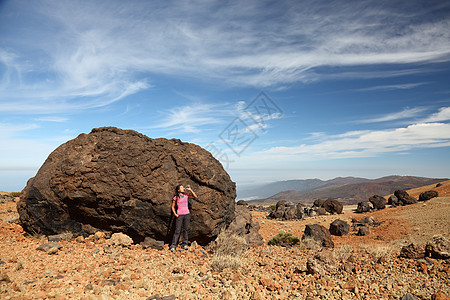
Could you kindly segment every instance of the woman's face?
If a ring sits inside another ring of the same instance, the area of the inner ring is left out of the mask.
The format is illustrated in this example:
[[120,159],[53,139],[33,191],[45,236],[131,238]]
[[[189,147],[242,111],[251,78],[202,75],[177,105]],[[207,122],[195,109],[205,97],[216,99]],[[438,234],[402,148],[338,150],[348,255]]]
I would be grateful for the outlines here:
[[184,193],[185,191],[185,189],[183,185],[181,185],[178,190],[180,194],[181,193]]

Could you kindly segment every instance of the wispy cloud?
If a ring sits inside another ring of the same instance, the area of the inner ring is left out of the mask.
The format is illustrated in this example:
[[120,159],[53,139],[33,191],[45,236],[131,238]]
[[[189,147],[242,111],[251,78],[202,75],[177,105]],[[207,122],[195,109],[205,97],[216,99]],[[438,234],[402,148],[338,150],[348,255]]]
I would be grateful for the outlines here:
[[64,122],[68,121],[68,118],[55,116],[47,116],[45,117],[40,117],[35,119],[36,121],[49,122]]
[[[399,6],[365,2],[351,3],[321,1],[287,2],[267,8],[264,3],[235,1],[223,2],[152,2],[132,1],[125,3],[118,1],[105,3],[68,1],[31,3],[11,2],[6,4],[4,9],[26,9],[32,17],[28,20],[17,19],[3,36],[8,47],[0,50],[0,61],[3,70],[0,101],[2,101],[1,111],[31,111],[49,113],[106,106],[135,93],[152,87],[152,77],[160,74],[172,76],[187,76],[198,80],[242,86],[275,87],[295,82],[307,82],[331,75],[327,67],[339,67],[386,64],[408,64],[450,61],[450,20],[435,13],[449,8],[448,3],[432,6],[426,10],[417,8],[415,3],[406,2]],[[412,86],[387,86],[383,88],[412,88]],[[380,71],[377,76],[386,76]],[[35,24],[48,24],[43,27]]]
[[406,108],[403,110],[399,112],[390,113],[380,116],[373,118],[368,118],[363,120],[359,120],[355,122],[357,123],[375,123],[392,121],[408,119],[414,118],[420,116],[423,112],[427,110],[427,108],[423,107],[416,107],[414,108]]
[[436,122],[449,121],[450,119],[450,107],[443,107],[439,109],[439,111],[433,114],[427,118],[421,121],[423,122]]
[[404,84],[388,85],[384,85],[369,87],[367,88],[357,89],[357,91],[387,91],[400,89],[401,90],[406,89],[410,89],[427,84],[430,84],[427,82],[423,82],[425,83],[416,83]]

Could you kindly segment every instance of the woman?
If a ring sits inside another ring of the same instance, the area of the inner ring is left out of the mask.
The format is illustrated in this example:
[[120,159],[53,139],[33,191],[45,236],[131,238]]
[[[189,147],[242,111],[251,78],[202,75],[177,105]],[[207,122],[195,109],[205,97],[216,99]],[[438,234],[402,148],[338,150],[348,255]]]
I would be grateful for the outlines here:
[[[188,250],[188,230],[190,219],[190,214],[188,204],[188,198],[197,198],[197,196],[193,190],[191,189],[189,185],[185,189],[182,185],[178,185],[175,190],[175,195],[173,198],[172,207],[172,211],[176,218],[175,226],[175,230],[171,246],[170,247],[170,251],[174,252],[177,246],[181,231],[181,227],[183,227],[182,242],[181,244],[183,249]],[[192,195],[185,194],[186,190],[190,191]],[[175,212],[175,205],[177,205],[177,209]]]

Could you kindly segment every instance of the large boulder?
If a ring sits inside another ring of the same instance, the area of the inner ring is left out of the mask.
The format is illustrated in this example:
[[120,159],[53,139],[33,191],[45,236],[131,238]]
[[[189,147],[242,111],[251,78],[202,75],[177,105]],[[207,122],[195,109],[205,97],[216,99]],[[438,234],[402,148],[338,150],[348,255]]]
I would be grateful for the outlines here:
[[399,205],[399,201],[398,199],[395,195],[391,195],[388,199],[388,205],[391,205],[395,207]]
[[343,210],[343,205],[338,200],[334,199],[327,199],[322,205],[322,206],[325,210],[331,214],[341,214]]
[[175,186],[179,184],[189,184],[199,197],[192,202],[189,238],[201,244],[205,244],[215,239],[221,229],[230,224],[235,219],[235,184],[219,162],[207,151],[198,146],[175,139],[168,140],[163,138],[153,139],[132,130],[123,130],[112,127],[95,128],[88,134],[82,134],[60,146],[50,154],[34,178],[30,179],[22,192],[18,207],[21,225],[28,231],[40,232],[49,235],[70,231],[77,234],[87,235],[99,230],[112,232],[122,232],[133,238],[134,242],[142,242],[147,236],[159,240],[169,241],[171,237],[170,229],[173,218],[171,214],[171,205]]
[[402,190],[396,190],[394,193],[394,194],[398,199],[400,205],[408,205],[412,204],[417,203],[417,200],[413,197],[409,195],[406,191]]
[[306,225],[303,236],[302,235],[302,240],[311,239],[312,239],[318,242],[324,247],[330,248],[334,248],[334,243],[332,240],[331,235],[328,229],[321,225],[317,224],[309,224],[311,225]]
[[419,201],[426,201],[436,197],[438,197],[438,192],[433,190],[428,190],[430,191],[422,192],[419,196],[418,202]]
[[373,204],[374,209],[378,210],[383,209],[386,207],[386,202],[387,202],[385,198],[381,196],[377,195],[375,195],[369,198],[369,202]]
[[371,202],[367,201],[363,201],[358,203],[356,211],[358,213],[370,212],[373,208],[373,206]]
[[350,229],[350,225],[346,222],[342,220],[338,219],[337,219],[330,224],[329,230],[332,235],[341,236],[348,234]]

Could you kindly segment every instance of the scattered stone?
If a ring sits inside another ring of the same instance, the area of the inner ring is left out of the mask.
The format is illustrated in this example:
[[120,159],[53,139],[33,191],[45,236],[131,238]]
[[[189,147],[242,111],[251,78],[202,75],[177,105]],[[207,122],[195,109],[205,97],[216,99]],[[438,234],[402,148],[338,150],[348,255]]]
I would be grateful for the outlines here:
[[408,205],[417,203],[417,200],[408,194],[406,191],[402,190],[396,190],[394,193],[394,194],[398,199],[400,205]]
[[370,226],[374,225],[376,222],[374,218],[370,217],[364,217],[366,218],[362,218],[360,222],[359,220],[359,223],[364,224],[366,224]]
[[442,183],[438,183],[437,185],[436,183],[436,187],[438,187],[442,186]]
[[139,242],[149,235],[156,239],[169,241],[172,237],[169,230],[171,215],[170,207],[175,185],[179,183],[190,184],[199,197],[192,201],[190,232],[190,238],[204,246],[214,240],[221,230],[233,221],[236,193],[236,187],[220,162],[207,151],[199,146],[176,139],[152,139],[133,130],[123,130],[112,127],[94,128],[89,134],[81,134],[76,138],[63,144],[51,153],[34,177],[29,180],[17,205],[21,225],[28,232],[41,232],[46,235],[53,235],[69,231],[77,235],[87,236],[99,231],[123,232]]
[[[50,249],[55,248],[60,249],[63,247],[57,242],[49,242],[51,243],[47,243],[43,244],[36,248],[36,250],[44,251],[45,252],[49,252]],[[53,249],[52,251],[54,251]]]
[[59,249],[58,247],[54,247],[50,248],[47,252],[48,254],[52,255],[57,253]]
[[450,297],[446,295],[446,294],[441,291],[438,291],[438,292],[432,295],[431,300],[450,300]]
[[426,256],[431,256],[432,258],[441,259],[449,259],[450,257],[450,240],[446,238],[443,236],[434,236],[431,241],[430,241],[426,244],[425,249]]
[[94,238],[97,240],[102,240],[106,238],[106,237],[105,233],[101,231],[97,231],[96,233],[95,231]]
[[307,262],[307,273],[310,274],[317,274],[324,275],[330,273],[334,273],[337,269],[337,262],[333,255],[334,254],[330,251],[325,250],[318,253],[313,257],[308,259]]
[[386,205],[386,200],[384,197],[377,195],[375,195],[369,198],[369,202],[373,204],[374,209],[379,210],[384,209]]
[[0,265],[7,264],[3,261],[0,261]]
[[405,294],[401,299],[402,300],[420,300],[420,299],[409,293]]
[[176,299],[175,295],[161,296],[159,294],[153,295],[146,299],[149,300],[174,300]]
[[64,233],[60,233],[62,234],[52,235],[48,236],[47,238],[49,242],[58,242],[64,240],[65,236],[65,234]]
[[164,248],[164,243],[165,242],[156,240],[150,237],[146,237],[144,241],[139,244],[145,249],[150,248],[158,250],[163,250]]
[[329,230],[332,235],[341,236],[348,234],[348,233],[350,229],[350,225],[346,222],[342,220],[338,219],[337,219],[330,224]]
[[331,238],[331,235],[328,229],[321,225],[317,224],[308,224],[310,225],[306,225],[302,239],[303,240],[310,238],[319,242],[320,242],[323,247],[334,248],[334,243]]
[[425,248],[424,246],[420,246],[413,243],[412,243],[407,246],[403,246],[401,249],[400,254],[399,256],[404,258],[415,259],[420,259],[425,257]]
[[366,236],[370,234],[370,230],[368,226],[360,226],[356,235],[359,236]]
[[84,243],[85,242],[85,238],[83,236],[79,236],[74,240],[79,243]]
[[248,206],[248,203],[244,200],[240,200],[238,201],[237,201],[236,205],[241,205]]
[[120,246],[130,246],[133,242],[133,240],[127,235],[123,233],[115,233],[113,234],[112,235],[110,241],[109,239],[109,244]]
[[343,207],[342,203],[335,199],[327,199],[323,204],[322,206],[325,210],[331,214],[342,214],[343,208]]
[[327,211],[326,212],[325,208],[321,207],[317,207],[319,208],[315,208],[315,210],[317,214],[317,215],[321,216],[322,215],[326,215]]
[[429,190],[431,191],[422,192],[419,196],[418,202],[419,201],[427,201],[433,198],[438,197],[438,192],[433,190]]
[[357,213],[361,213],[370,212],[373,208],[373,204],[368,201],[362,201],[364,202],[359,202],[356,211]]

